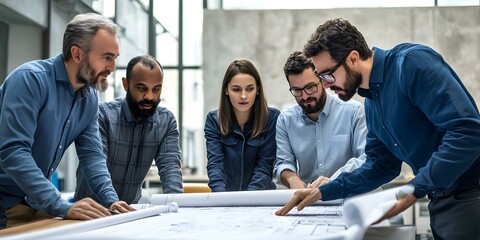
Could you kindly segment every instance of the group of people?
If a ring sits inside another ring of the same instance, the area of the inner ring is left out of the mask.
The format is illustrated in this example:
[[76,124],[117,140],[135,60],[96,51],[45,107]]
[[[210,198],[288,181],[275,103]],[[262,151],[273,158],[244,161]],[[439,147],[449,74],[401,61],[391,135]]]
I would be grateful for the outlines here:
[[353,100],[345,102],[333,94],[327,93],[320,80],[314,73],[314,64],[303,53],[296,51],[289,56],[284,67],[284,72],[290,87],[290,92],[298,104],[281,112],[277,109],[268,106],[259,72],[253,63],[246,59],[236,59],[228,66],[222,83],[219,108],[207,114],[205,126],[208,183],[213,192],[228,191],[263,190],[275,189],[276,185],[273,179],[277,179],[278,183],[293,189],[321,186],[344,172],[350,172],[364,163],[365,155],[366,128],[363,105]]
[[[430,199],[431,228],[436,239],[469,239],[480,236],[480,213],[480,203],[480,118],[476,104],[456,74],[437,52],[426,46],[415,44],[401,44],[389,50],[369,48],[361,33],[345,19],[332,19],[319,26],[301,51],[293,52],[286,60],[284,71],[290,92],[298,104],[282,111],[268,106],[260,74],[254,63],[246,59],[235,59],[227,68],[223,79],[218,109],[207,113],[204,130],[206,140],[208,184],[213,192],[276,189],[276,183],[299,191],[276,215],[285,215],[296,206],[300,210],[319,199],[330,200],[349,197],[370,191],[388,182],[400,174],[402,162],[408,163],[416,175],[410,182],[415,188],[414,194],[399,198],[396,205],[384,218],[396,215],[427,195]],[[0,212],[0,229],[51,216],[84,220],[108,216],[114,212],[127,212],[135,210],[129,205],[140,200],[142,183],[153,161],[157,166],[164,193],[182,193],[181,153],[176,120],[170,111],[159,106],[164,74],[161,64],[151,56],[140,56],[130,59],[122,83],[127,96],[110,102],[98,103],[97,92],[107,89],[107,77],[115,68],[115,59],[119,56],[118,26],[109,19],[98,14],[79,14],[66,25],[62,53],[51,59],[28,62],[11,72],[0,88]],[[49,180],[57,167],[66,149],[73,141],[78,155],[77,183],[73,204],[64,198]],[[357,92],[366,99],[364,105],[350,98]],[[327,87],[337,94],[326,92]]]

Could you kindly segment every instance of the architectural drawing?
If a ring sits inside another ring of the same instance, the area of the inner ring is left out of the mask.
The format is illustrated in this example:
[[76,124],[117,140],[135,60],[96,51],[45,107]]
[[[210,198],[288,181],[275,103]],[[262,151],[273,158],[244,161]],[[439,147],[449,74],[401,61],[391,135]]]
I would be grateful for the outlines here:
[[[399,195],[409,194],[413,192],[413,187],[409,185],[347,199],[343,205],[315,206],[309,206],[301,211],[294,209],[285,216],[276,216],[275,213],[280,206],[200,207],[178,207],[177,213],[176,203],[168,203],[171,205],[159,205],[129,213],[121,214],[109,217],[82,222],[51,229],[8,237],[4,239],[83,239],[87,240],[100,238],[105,239],[262,239],[308,239],[331,240],[359,240],[364,238],[365,234],[372,224],[377,221],[389,210],[394,206]],[[412,239],[415,231],[409,230],[405,231],[400,228],[388,228],[389,239]],[[154,214],[149,214],[142,218],[133,218],[129,217],[150,211],[156,208],[161,208],[161,212]],[[388,227],[388,221],[382,221],[379,226]],[[183,194],[190,197],[195,198],[195,194]],[[125,222],[119,222],[119,217],[124,218]],[[197,202],[200,206],[205,203]]]

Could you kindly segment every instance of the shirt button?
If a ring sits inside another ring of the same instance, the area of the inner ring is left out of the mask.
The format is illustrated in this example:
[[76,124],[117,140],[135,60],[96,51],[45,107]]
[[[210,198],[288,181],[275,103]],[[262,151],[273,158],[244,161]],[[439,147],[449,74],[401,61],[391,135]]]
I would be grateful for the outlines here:
[[322,167],[322,164],[320,162],[319,166]]
[[62,149],[62,145],[60,145],[59,148]]
[[396,142],[394,145],[397,146]]

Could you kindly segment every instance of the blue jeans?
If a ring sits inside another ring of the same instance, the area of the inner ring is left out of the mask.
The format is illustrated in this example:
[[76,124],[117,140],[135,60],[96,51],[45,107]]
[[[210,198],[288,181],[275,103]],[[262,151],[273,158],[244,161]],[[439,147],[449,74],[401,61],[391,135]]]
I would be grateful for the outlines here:
[[0,194],[0,229],[2,229],[6,228],[6,220],[7,222],[6,214],[6,210],[4,204],[4,199],[2,194]]

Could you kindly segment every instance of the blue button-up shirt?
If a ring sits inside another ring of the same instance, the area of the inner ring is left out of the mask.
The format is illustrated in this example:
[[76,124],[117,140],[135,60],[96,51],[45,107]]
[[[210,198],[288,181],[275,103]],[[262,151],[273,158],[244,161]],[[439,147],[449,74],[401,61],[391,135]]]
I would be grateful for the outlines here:
[[[166,108],[158,107],[154,115],[145,119],[141,122],[137,122],[125,98],[105,103],[101,103],[99,107],[99,122],[102,141],[107,159],[107,164],[115,190],[122,201],[129,203],[137,203],[141,196],[142,184],[154,160],[158,169],[164,193],[182,193],[181,153],[179,142],[179,135],[174,115]],[[89,189],[81,172],[77,170],[77,186],[75,196],[75,201],[88,196],[97,199]]]
[[409,165],[416,176],[410,183],[415,186],[414,196],[421,197],[426,195],[441,196],[457,189],[467,189],[479,185],[480,165],[480,116],[474,100],[455,73],[439,54],[425,46],[413,44],[402,44],[390,50],[374,49],[374,58],[369,85],[370,90],[365,105],[368,129],[366,150],[367,160],[363,166],[348,176],[343,174],[337,180],[320,188],[324,200],[328,200],[343,197],[348,193],[359,193],[371,190],[391,180],[400,173],[402,161]]
[[277,149],[277,157],[274,171],[277,178],[278,183],[281,183],[280,173],[287,169],[295,173],[306,183],[316,180],[319,176],[331,177],[336,172],[349,172],[363,164],[365,157],[364,152],[367,130],[365,124],[365,119],[364,110],[362,104],[353,100],[346,102],[342,101],[338,97],[325,92],[326,96],[325,104],[323,109],[319,114],[318,119],[315,123],[305,115],[301,107],[297,104],[283,111],[280,115],[277,121],[277,131],[276,135]]
[[29,62],[14,70],[6,79],[0,90],[0,194],[4,195],[5,207],[8,208],[25,199],[30,206],[53,216],[64,217],[71,205],[60,197],[60,193],[48,179],[56,169],[67,147],[74,141],[79,160],[79,165],[85,174],[90,183],[90,188],[97,193],[102,204],[106,205],[119,200],[114,190],[107,170],[100,140],[98,125],[98,98],[95,90],[87,87],[74,91],[68,77],[62,56],[58,55],[54,58]]

